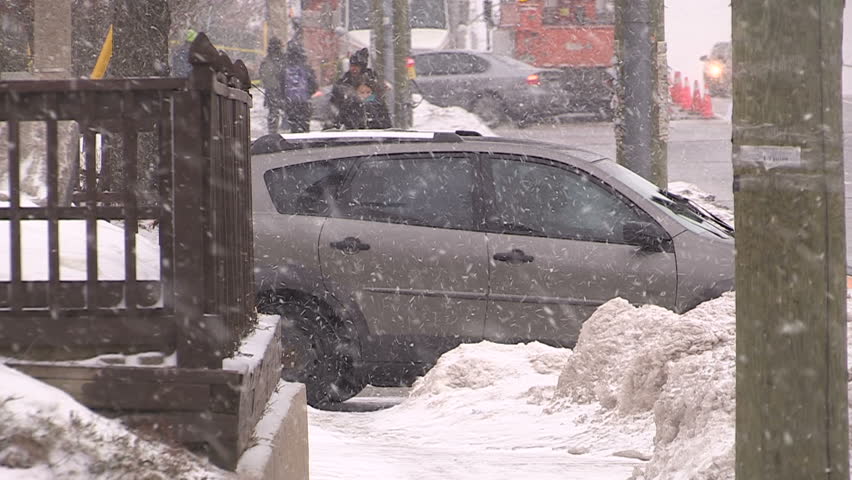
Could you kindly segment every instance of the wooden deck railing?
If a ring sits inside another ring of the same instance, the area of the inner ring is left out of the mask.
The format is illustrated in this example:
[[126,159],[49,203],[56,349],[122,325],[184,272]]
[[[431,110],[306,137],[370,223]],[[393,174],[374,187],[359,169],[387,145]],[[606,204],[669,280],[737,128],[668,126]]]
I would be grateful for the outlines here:
[[[132,78],[128,79],[0,82],[0,125],[5,124],[7,152],[8,180],[7,203],[0,203],[0,225],[6,224],[8,247],[8,276],[0,278],[0,350],[29,358],[55,359],[84,356],[104,352],[177,351],[178,367],[218,368],[255,321],[254,304],[249,138],[250,80],[243,62],[232,63],[201,34],[191,47],[192,70],[189,78]],[[21,167],[28,153],[36,151],[44,154],[46,196],[38,206],[29,205],[21,191]],[[70,230],[83,229],[84,265],[70,274],[63,262]],[[152,259],[140,254],[140,225],[156,225],[156,255]],[[123,255],[123,275],[105,279],[101,260],[109,254]],[[99,236],[116,225],[124,227],[121,245],[99,243]],[[41,229],[46,230],[47,243],[34,251],[31,243]],[[146,261],[155,261],[154,274],[140,272]],[[28,266],[34,260],[46,262],[45,272]],[[61,152],[75,152],[69,162]]]

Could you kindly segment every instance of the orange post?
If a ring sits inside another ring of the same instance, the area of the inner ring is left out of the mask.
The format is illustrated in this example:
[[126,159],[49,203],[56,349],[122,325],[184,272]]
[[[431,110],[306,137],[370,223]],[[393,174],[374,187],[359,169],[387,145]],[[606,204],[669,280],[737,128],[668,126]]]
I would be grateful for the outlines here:
[[681,104],[682,83],[681,74],[678,70],[674,74],[674,78],[672,82],[672,85],[670,90],[672,102],[677,105]]
[[692,93],[689,84],[688,77],[684,76],[684,83],[681,100],[680,106],[686,111],[690,111],[692,107]]
[[703,104],[700,87],[699,86],[699,82],[696,80],[694,83],[693,93],[692,100],[691,111],[695,113],[700,113],[703,108]]
[[704,98],[701,111],[702,118],[716,118],[713,110],[712,101],[709,91],[705,85]]

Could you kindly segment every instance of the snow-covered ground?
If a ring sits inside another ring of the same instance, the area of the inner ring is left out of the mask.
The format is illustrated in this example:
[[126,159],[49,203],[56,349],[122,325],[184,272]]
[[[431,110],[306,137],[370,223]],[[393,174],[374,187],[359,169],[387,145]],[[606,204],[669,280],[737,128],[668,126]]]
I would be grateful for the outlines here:
[[354,478],[471,479],[535,478],[540,479],[662,479],[729,478],[733,477],[734,297],[728,294],[681,316],[657,307],[634,307],[618,298],[600,307],[584,326],[575,350],[553,348],[540,344],[502,345],[485,342],[459,347],[441,357],[437,365],[415,384],[409,397],[396,407],[371,413],[345,413],[310,410],[311,473],[314,480]]

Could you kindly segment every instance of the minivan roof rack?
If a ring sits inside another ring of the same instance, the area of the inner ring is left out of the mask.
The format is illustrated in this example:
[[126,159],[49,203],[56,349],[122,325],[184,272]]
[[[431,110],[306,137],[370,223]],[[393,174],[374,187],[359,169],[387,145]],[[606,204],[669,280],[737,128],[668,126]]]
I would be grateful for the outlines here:
[[465,130],[430,132],[388,129],[386,130],[328,130],[320,132],[289,134],[270,134],[262,136],[253,141],[251,147],[251,154],[265,154],[298,149],[319,147],[356,145],[368,143],[397,143],[420,142],[457,143],[464,142],[463,137],[469,137],[482,136],[478,132]]

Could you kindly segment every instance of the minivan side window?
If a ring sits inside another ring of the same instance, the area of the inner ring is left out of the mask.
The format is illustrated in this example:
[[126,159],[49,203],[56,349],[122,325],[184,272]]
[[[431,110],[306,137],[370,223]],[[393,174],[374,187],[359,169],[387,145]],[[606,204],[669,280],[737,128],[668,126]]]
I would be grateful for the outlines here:
[[345,218],[451,229],[471,229],[474,223],[474,181],[475,161],[471,158],[437,154],[433,157],[371,158],[363,160],[340,195],[341,210]]
[[494,187],[494,198],[486,204],[488,229],[506,233],[624,244],[623,227],[626,222],[637,221],[648,221],[634,207],[585,173],[573,171],[555,166],[511,159],[494,159],[489,161]]
[[320,161],[292,165],[269,170],[264,173],[264,180],[277,211],[282,214],[324,216],[332,215],[335,208],[335,197],[353,163],[353,159],[338,159],[340,160]]

